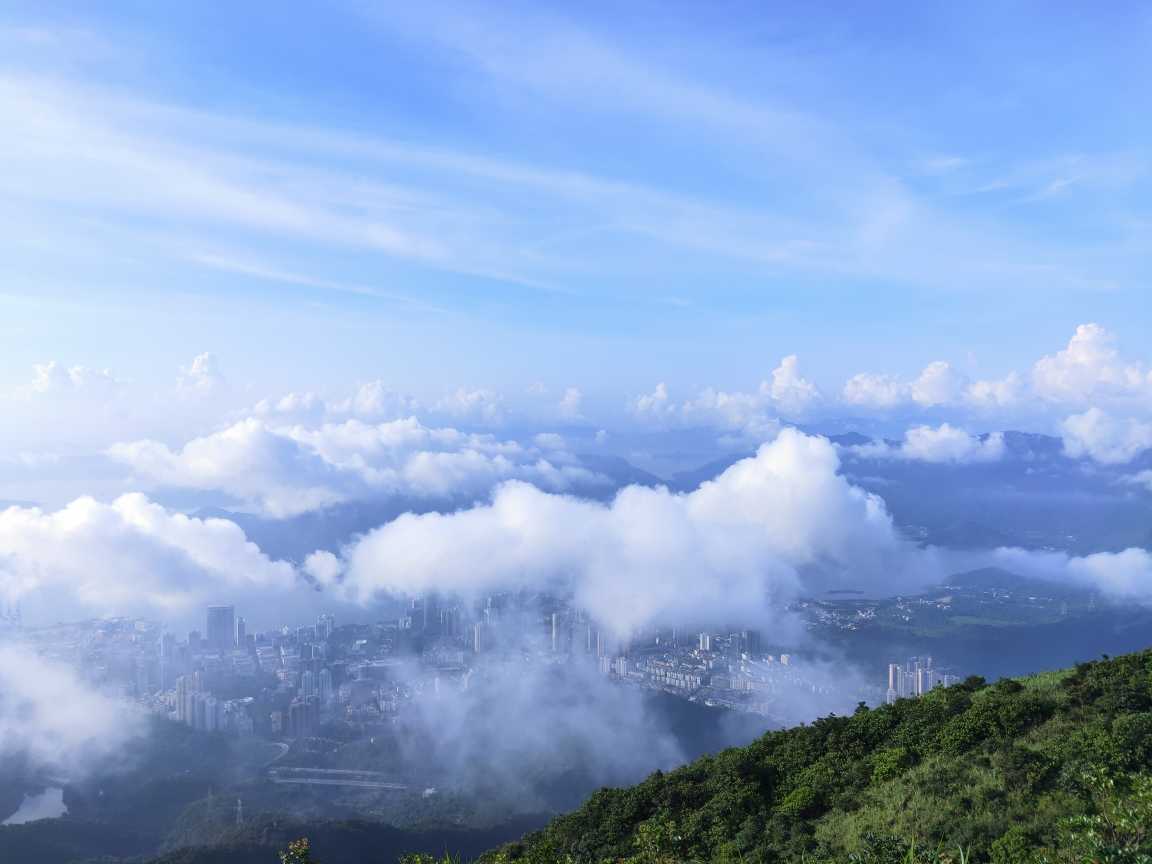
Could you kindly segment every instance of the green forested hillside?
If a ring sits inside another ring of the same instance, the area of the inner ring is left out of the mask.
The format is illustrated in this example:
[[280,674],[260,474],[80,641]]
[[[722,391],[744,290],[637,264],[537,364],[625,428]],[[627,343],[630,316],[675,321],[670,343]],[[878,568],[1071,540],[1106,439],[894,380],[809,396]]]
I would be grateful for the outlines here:
[[706,757],[670,773],[656,773],[634,788],[601,790],[576,811],[552,822],[547,828],[488,855],[488,861],[560,862],[645,861],[848,861],[869,862],[938,860],[1011,862],[1050,861],[1152,862],[1152,652],[1083,664],[1072,670],[988,685],[979,678],[914,699],[765,735],[753,744]]

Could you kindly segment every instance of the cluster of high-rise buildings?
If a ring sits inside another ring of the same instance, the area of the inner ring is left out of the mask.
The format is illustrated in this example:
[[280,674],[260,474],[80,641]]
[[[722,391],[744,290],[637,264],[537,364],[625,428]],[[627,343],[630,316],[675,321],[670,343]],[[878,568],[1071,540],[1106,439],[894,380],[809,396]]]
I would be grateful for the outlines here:
[[160,678],[170,717],[197,730],[244,735],[256,733],[272,737],[303,737],[315,733],[335,695],[334,681],[343,664],[327,665],[333,653],[329,645],[336,627],[332,615],[321,614],[314,625],[265,633],[249,633],[245,618],[237,615],[234,607],[221,605],[207,608],[205,632],[191,631],[183,643],[169,632],[159,639]]
[[248,736],[254,732],[255,726],[250,707],[254,701],[252,697],[237,699],[223,699],[203,690],[202,674],[196,673],[179,676],[175,681],[173,718],[196,730],[208,732],[220,732]]
[[560,674],[564,665],[583,664],[618,682],[748,711],[771,713],[771,703],[799,690],[807,692],[827,687],[788,654],[766,653],[760,632],[750,629],[697,631],[655,630],[625,639],[616,637],[584,612],[547,595],[504,592],[469,602],[434,594],[413,599],[391,620],[339,624],[327,613],[304,625],[255,632],[232,605],[208,606],[203,627],[181,637],[142,619],[112,619],[41,629],[40,636],[76,662],[87,677],[105,687],[112,686],[176,722],[202,732],[288,739],[313,736],[329,724],[340,737],[386,733],[423,694],[473,686],[474,673],[541,663]]
[[167,633],[161,640],[165,686],[170,688],[170,717],[197,729],[288,738],[314,735],[324,723],[338,723],[370,736],[401,717],[409,700],[444,687],[468,688],[474,671],[500,664],[546,663],[550,665],[586,663],[618,681],[743,710],[770,712],[770,705],[797,689],[812,693],[827,688],[787,654],[765,653],[757,630],[699,631],[658,630],[622,641],[581,611],[546,596],[494,593],[473,604],[435,594],[414,598],[395,620],[338,626],[330,615],[321,615],[313,624],[261,633],[251,633],[231,606],[209,607],[204,635],[194,630],[183,643]]
[[900,698],[915,697],[921,696],[938,686],[949,686],[958,682],[959,678],[950,672],[935,666],[932,657],[911,657],[904,663],[889,663],[888,670],[886,701],[891,703]]

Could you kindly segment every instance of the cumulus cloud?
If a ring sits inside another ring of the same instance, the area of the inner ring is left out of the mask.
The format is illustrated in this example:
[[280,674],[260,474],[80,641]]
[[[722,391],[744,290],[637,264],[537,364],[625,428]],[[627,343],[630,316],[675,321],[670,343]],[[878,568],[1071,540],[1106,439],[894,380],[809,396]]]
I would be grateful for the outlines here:
[[208,395],[218,392],[225,384],[226,380],[221,369],[218,358],[212,353],[206,352],[196,356],[187,367],[181,367],[178,379],[178,388],[181,392],[203,395]]
[[895,376],[883,374],[857,373],[847,380],[842,391],[842,400],[848,404],[876,408],[891,408],[907,401],[910,389],[908,384]]
[[633,400],[630,407],[636,418],[662,425],[672,424],[708,427],[739,434],[749,441],[760,442],[772,437],[780,430],[779,416],[799,417],[822,398],[818,388],[801,374],[797,355],[789,355],[772,371],[771,380],[763,380],[755,392],[727,391],[711,387],[701,390],[696,396],[679,403],[671,399],[667,386],[663,383],[658,384],[653,392],[642,395]]
[[766,382],[761,385],[761,391],[765,392],[784,414],[791,415],[801,414],[812,404],[821,400],[821,395],[817,387],[800,373],[798,356],[794,354],[783,358],[777,368],[773,370],[771,383]]
[[128,494],[106,504],[83,497],[54,512],[16,506],[0,511],[0,594],[10,602],[22,598],[59,611],[68,606],[103,614],[162,613],[181,615],[216,598],[243,592],[287,591],[296,585],[296,572],[289,563],[268,559],[235,523],[227,520],[194,518],[168,510],[139,494]]
[[585,391],[577,386],[564,387],[558,398],[542,383],[530,385],[512,405],[500,391],[484,388],[457,388],[437,398],[423,399],[395,388],[379,379],[359,384],[347,397],[324,397],[312,392],[290,392],[278,398],[260,400],[250,412],[255,416],[281,422],[316,422],[356,419],[368,422],[380,422],[418,416],[429,422],[465,426],[494,427],[504,426],[513,415],[520,420],[579,422],[584,420]]
[[947,407],[1000,410],[1024,406],[1083,405],[1116,402],[1147,408],[1152,392],[1152,372],[1142,364],[1122,358],[1113,335],[1096,323],[1078,325],[1066,348],[1036,360],[1027,379],[1014,371],[1001,378],[971,381],[946,361],[933,361],[911,380],[890,374],[859,373],[849,377],[842,390],[841,397],[845,404],[880,410],[907,407],[930,408]]
[[84,683],[72,668],[60,662],[50,660],[19,644],[0,642],[0,762],[7,758],[14,759],[33,773],[61,782],[75,781],[120,755],[129,744],[144,733],[144,717],[126,703],[103,694]]
[[705,426],[741,433],[751,440],[761,440],[774,436],[779,428],[779,421],[768,413],[769,407],[763,393],[729,392],[708,388],[680,406],[679,417],[684,424],[690,426]]
[[192,440],[176,450],[154,440],[119,443],[108,449],[108,455],[130,466],[140,476],[158,485],[221,492],[276,518],[290,516],[353,499],[389,495],[469,499],[487,492],[494,484],[514,477],[558,490],[602,484],[604,479],[582,467],[552,439],[541,445],[548,453],[488,435],[464,433],[453,428],[431,428],[412,417],[371,425],[355,419],[312,427],[300,425],[278,426],[250,417],[218,432]]
[[584,396],[583,392],[577,387],[568,387],[565,391],[558,405],[558,413],[561,418],[567,420],[578,420],[583,419],[581,409]]
[[964,464],[968,463],[996,461],[1002,458],[1005,452],[1003,436],[1000,432],[984,436],[973,435],[963,429],[944,423],[936,427],[926,425],[916,426],[906,431],[903,441],[895,445],[883,442],[856,446],[847,449],[854,454],[867,458],[891,458],[934,463]]
[[953,404],[958,400],[967,386],[965,377],[959,373],[947,361],[934,361],[926,366],[916,378],[910,381],[889,374],[858,373],[847,380],[842,391],[842,398],[847,404],[878,409],[888,409],[907,404],[913,404],[923,408],[928,408]]
[[351,396],[334,404],[331,413],[369,420],[396,419],[412,415],[420,411],[420,405],[415,398],[389,387],[379,379],[360,385]]
[[1152,374],[1141,365],[1121,358],[1114,335],[1098,324],[1088,323],[1077,327],[1067,346],[1054,354],[1043,357],[1033,365],[1031,380],[1033,391],[1042,399],[1059,403],[1084,404],[1094,400],[1152,395]]
[[674,494],[662,488],[627,487],[608,505],[548,493],[523,483],[507,483],[495,490],[491,503],[450,514],[407,514],[367,535],[343,551],[343,589],[364,602],[380,594],[418,594],[433,590],[468,595],[495,590],[527,588],[559,591],[620,635],[650,624],[763,622],[780,614],[783,601],[819,584],[865,584],[879,578],[892,585],[912,579],[932,579],[932,556],[906,543],[897,533],[881,500],[848,483],[840,473],[836,448],[826,440],[786,429],[777,439],[690,494]]
[[970,384],[965,391],[965,401],[976,408],[989,409],[1002,409],[1016,405],[1021,399],[1023,395],[1023,384],[1021,378],[1015,371],[1000,379],[992,379],[978,380]]
[[59,396],[74,394],[99,397],[112,395],[120,388],[121,382],[107,369],[96,369],[80,365],[66,367],[54,360],[41,364],[35,364],[33,368],[33,380],[17,394],[34,397],[41,396]]
[[934,361],[927,366],[910,385],[910,396],[913,402],[923,407],[931,407],[951,404],[956,400],[965,383],[963,376],[956,372],[950,364],[944,361]]
[[348,493],[340,487],[344,478],[339,468],[287,434],[281,434],[257,420],[248,418],[214,434],[191,440],[175,452],[159,441],[144,440],[114,444],[107,452],[109,456],[128,465],[140,476],[163,486],[222,491],[273,515],[285,516],[320,508],[346,499]]
[[261,418],[288,418],[301,419],[306,418],[318,420],[322,419],[329,409],[325,400],[316,393],[306,391],[302,392],[290,392],[278,398],[268,398],[260,400],[251,410],[254,415]]
[[885,374],[874,374],[870,372],[859,372],[845,382],[840,398],[852,406],[865,406],[871,408],[892,408],[908,400],[908,384],[899,378]]
[[638,418],[646,420],[663,420],[675,414],[675,405],[670,399],[668,388],[664,382],[659,382],[651,393],[641,395],[631,402],[631,410]]
[[1130,461],[1152,446],[1152,423],[1142,422],[1132,419],[1119,419],[1094,406],[1082,413],[1070,416],[1061,423],[1061,430],[1065,454],[1073,458],[1087,457],[1104,464],[1122,464]]
[[491,426],[499,425],[504,421],[506,414],[502,396],[496,392],[485,388],[475,389],[459,388],[453,392],[439,399],[433,406],[434,411],[459,421]]

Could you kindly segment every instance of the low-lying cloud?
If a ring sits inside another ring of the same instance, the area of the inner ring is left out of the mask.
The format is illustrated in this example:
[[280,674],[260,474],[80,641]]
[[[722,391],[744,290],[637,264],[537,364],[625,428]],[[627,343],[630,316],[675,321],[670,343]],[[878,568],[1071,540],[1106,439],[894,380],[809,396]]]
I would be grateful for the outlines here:
[[1061,425],[1064,453],[1073,458],[1087,457],[1107,466],[1128,463],[1144,452],[1152,448],[1152,422],[1116,418],[1095,406],[1082,413],[1067,417]]
[[93,689],[68,665],[48,659],[19,644],[0,642],[0,763],[11,759],[33,779],[49,779],[59,782],[71,782],[82,778],[92,771],[105,767],[132,742],[145,733],[144,715],[127,703]]
[[836,448],[825,439],[786,429],[772,442],[691,493],[676,494],[662,488],[627,486],[607,505],[542,491],[525,483],[506,483],[495,491],[491,503],[450,514],[408,514],[372,532],[346,549],[340,563],[327,553],[311,558],[307,565],[364,602],[379,594],[419,594],[434,590],[473,596],[490,590],[526,588],[552,591],[566,596],[620,635],[654,624],[760,622],[779,615],[786,601],[803,591],[838,586],[891,587],[930,582],[940,576],[935,556],[900,537],[881,499],[852,485],[840,474]]
[[282,595],[299,583],[294,566],[268,558],[232,520],[194,518],[168,510],[140,494],[126,494],[107,504],[85,497],[51,513],[34,507],[10,507],[0,512],[0,598],[38,603],[59,616],[71,612],[110,614],[156,614],[180,616],[223,597],[255,594]]
[[998,461],[1006,454],[1003,434],[974,435],[961,428],[944,423],[936,427],[925,425],[917,426],[908,430],[900,443],[877,442],[848,448],[851,453],[864,458],[887,459],[900,459],[933,463],[961,464]]

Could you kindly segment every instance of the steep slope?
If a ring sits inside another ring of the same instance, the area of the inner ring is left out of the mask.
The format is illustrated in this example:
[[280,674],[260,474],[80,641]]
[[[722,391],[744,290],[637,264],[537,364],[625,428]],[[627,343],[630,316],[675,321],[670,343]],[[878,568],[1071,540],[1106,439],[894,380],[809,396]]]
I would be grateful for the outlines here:
[[[707,757],[667,774],[656,773],[635,788],[601,790],[575,812],[488,856],[489,860],[540,862],[621,860],[786,861],[900,861],[915,842],[922,849],[964,849],[970,860],[1027,861],[1042,853],[1060,859],[1082,844],[1099,841],[1090,822],[1077,825],[1071,820],[1126,806],[1152,826],[1152,745],[1152,651],[1082,665],[1073,670],[987,685],[979,678],[914,699],[765,735],[752,745]],[[1112,860],[1152,860],[1123,856]]]

